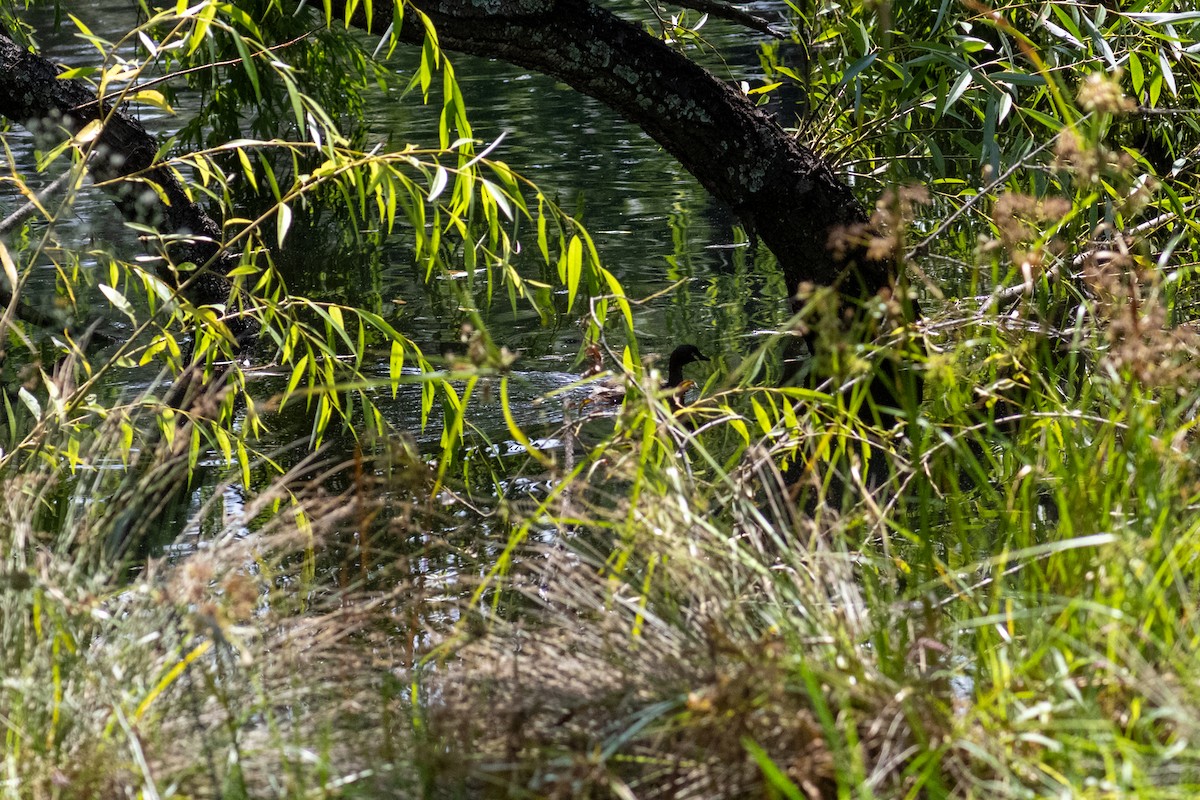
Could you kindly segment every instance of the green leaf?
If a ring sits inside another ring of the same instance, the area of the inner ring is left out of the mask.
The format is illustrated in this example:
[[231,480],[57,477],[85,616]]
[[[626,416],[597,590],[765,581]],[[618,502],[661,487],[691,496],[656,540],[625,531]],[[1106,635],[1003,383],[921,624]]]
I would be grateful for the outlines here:
[[551,467],[553,463],[551,459],[539,451],[533,444],[525,433],[521,430],[512,413],[508,390],[508,376],[503,376],[500,382],[500,395],[502,414],[509,432],[513,437],[525,450],[531,456],[544,466]]
[[293,393],[298,386],[301,380],[305,379],[308,360],[308,355],[306,354],[299,359],[293,368],[286,388],[281,400],[280,407],[286,404],[287,400]]
[[99,283],[98,287],[101,292],[109,301],[116,308],[132,320],[136,322],[132,306],[122,293],[107,284]]
[[729,415],[728,420],[730,425],[741,438],[744,444],[749,445],[751,441],[749,429],[744,420],[739,417],[733,415],[731,409],[724,408],[725,413]]
[[234,34],[233,38],[235,46],[239,53],[243,68],[250,82],[254,92],[255,97],[261,102],[262,96],[257,69],[253,58],[243,38],[239,35]]
[[90,66],[84,66],[67,69],[61,72],[56,76],[58,80],[86,79],[91,77],[98,72],[97,68]]
[[1135,52],[1130,52],[1128,64],[1132,84],[1133,94],[1140,100],[1142,96],[1142,90],[1145,78],[1141,61]]
[[[432,84],[433,72],[437,61],[436,46],[430,38],[426,37],[422,50],[417,75],[423,98],[427,103],[429,98],[429,90]],[[444,128],[444,117],[442,132],[444,137],[447,133]]]
[[1165,25],[1200,21],[1200,11],[1186,11],[1184,12],[1127,12],[1121,15],[1126,18],[1146,23],[1150,25]]
[[577,294],[583,266],[582,251],[582,243],[578,236],[572,236],[568,246],[566,261],[566,280],[568,292],[568,312],[570,312]]
[[94,35],[88,27],[78,18],[72,14],[68,14],[68,16],[75,25],[85,37],[94,37]]
[[405,359],[405,349],[401,341],[393,339],[390,347],[389,368],[389,376],[393,399],[397,397],[399,383],[402,375]]
[[144,103],[156,107],[168,114],[174,115],[175,111],[169,104],[162,93],[155,90],[143,90],[133,94],[130,98],[131,101]]
[[298,89],[293,78],[286,72],[281,71],[277,74],[282,78],[288,94],[293,113],[299,132],[303,136],[307,130],[307,119],[304,110],[303,95]]
[[938,116],[944,115],[967,90],[970,86],[972,82],[973,74],[969,68],[962,73],[951,87],[947,95],[944,103],[941,107]]
[[193,474],[198,463],[201,447],[201,431],[199,427],[193,427],[191,431],[188,454],[188,473]]
[[774,426],[769,417],[766,411],[758,401],[758,400],[752,397],[751,402],[752,409],[759,426],[764,435],[770,433]]
[[864,25],[857,19],[852,18],[847,21],[846,30],[852,44],[856,49],[859,54],[866,55],[870,49],[870,37]]
[[1160,48],[1158,52],[1158,58],[1162,76],[1166,83],[1168,90],[1172,96],[1178,96],[1175,79],[1171,66],[1164,49]]
[[601,267],[600,272],[607,284],[610,291],[616,299],[625,320],[627,330],[632,334],[634,327],[632,312],[632,308],[618,279],[607,270]]
[[1063,22],[1070,25],[1071,30],[1068,30],[1046,19],[1042,20],[1041,25],[1054,36],[1078,49],[1082,50],[1086,48],[1081,40],[1082,35],[1078,30],[1073,23],[1066,18],[1060,8],[1052,5],[1052,8]]
[[545,262],[549,265],[550,261],[547,234],[547,221],[543,210],[544,202],[543,198],[539,195],[538,199],[537,222],[537,238],[539,249]]
[[773,82],[762,86],[750,89],[745,93],[751,96],[759,94],[768,94],[775,89],[782,85],[782,82]]
[[249,490],[252,486],[250,467],[250,460],[243,440],[239,438],[236,445],[237,449],[238,462],[241,472],[241,478],[243,483],[243,487]]
[[508,199],[500,188],[491,182],[485,179],[480,179],[483,187],[496,203],[504,214],[510,221],[514,218],[512,209]]
[[856,77],[871,66],[875,62],[878,57],[878,52],[872,52],[854,63],[845,73],[839,82],[840,85],[847,85]]
[[1059,119],[1032,108],[1018,105],[1016,107],[1019,112],[1028,116],[1039,122],[1051,131],[1056,133],[1062,129],[1065,125],[1063,121]]
[[769,787],[774,789],[789,800],[805,800],[805,796],[800,790],[774,762],[765,750],[748,737],[743,737],[742,742],[743,746],[752,757],[762,773]]
[[214,20],[217,12],[217,3],[205,3],[199,7],[199,12],[195,24],[189,37],[187,55],[192,55],[199,47],[205,38],[209,28]]
[[18,397],[35,418],[41,418],[42,414],[42,409],[39,402],[33,394],[26,387],[22,386],[18,388]]

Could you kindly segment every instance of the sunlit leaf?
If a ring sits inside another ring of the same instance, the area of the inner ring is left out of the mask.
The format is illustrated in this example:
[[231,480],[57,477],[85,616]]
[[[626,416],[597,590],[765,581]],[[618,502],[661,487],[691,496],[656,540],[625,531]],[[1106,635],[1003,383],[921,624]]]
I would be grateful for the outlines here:
[[752,397],[750,401],[753,412],[758,423],[759,427],[763,434],[767,434],[773,429],[774,425],[768,416],[765,410],[756,398]]
[[133,94],[130,99],[135,102],[139,102],[151,105],[169,114],[175,114],[174,109],[170,106],[165,97],[162,93],[155,90],[142,90]]
[[98,288],[111,304],[133,321],[135,318],[133,308],[125,296],[118,290],[104,283],[99,283]]
[[1170,63],[1164,49],[1160,48],[1158,52],[1158,58],[1161,71],[1161,75],[1171,95],[1176,97],[1178,94],[1174,74]]
[[40,404],[36,397],[24,386],[19,386],[17,393],[20,400],[35,418],[41,418],[42,414],[42,409]]
[[74,137],[75,144],[84,145],[93,142],[99,137],[103,130],[103,123],[99,120],[90,120]]
[[1128,65],[1132,84],[1133,92],[1136,97],[1141,98],[1144,81],[1144,74],[1141,62],[1136,52],[1130,52],[1128,61]]
[[582,244],[578,236],[573,236],[569,243],[566,258],[566,279],[568,295],[568,313],[571,309],[578,291],[579,284],[583,269]]
[[2,266],[4,274],[7,280],[10,291],[14,295],[18,293],[20,285],[16,265],[12,258],[11,254],[3,240],[0,238],[0,266]]
[[481,183],[483,187],[492,198],[508,220],[513,220],[513,212],[510,203],[502,190],[494,184],[486,180],[482,180]]
[[445,167],[438,165],[435,171],[434,178],[431,184],[429,192],[426,198],[428,202],[433,202],[438,198],[447,186],[449,174]]
[[203,42],[212,23],[216,17],[217,9],[217,3],[204,3],[199,6],[198,13],[194,15],[196,19],[189,37],[187,53],[191,56]]
[[288,231],[292,222],[292,212],[288,204],[281,202],[277,208],[277,242],[279,247],[282,248]]

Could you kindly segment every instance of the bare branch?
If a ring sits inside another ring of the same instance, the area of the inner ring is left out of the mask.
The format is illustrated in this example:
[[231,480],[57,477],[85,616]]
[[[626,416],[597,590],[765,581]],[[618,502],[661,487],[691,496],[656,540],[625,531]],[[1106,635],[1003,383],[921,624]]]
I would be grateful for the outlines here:
[[[65,171],[57,178],[30,198],[24,205],[0,222],[0,236],[6,235],[32,215],[43,210],[46,199],[60,190],[63,186],[75,173],[75,167]],[[87,167],[81,165],[81,171]]]
[[686,8],[702,12],[711,16],[734,22],[777,39],[784,39],[786,34],[775,29],[768,20],[750,13],[738,7],[714,0],[670,0],[673,4]]

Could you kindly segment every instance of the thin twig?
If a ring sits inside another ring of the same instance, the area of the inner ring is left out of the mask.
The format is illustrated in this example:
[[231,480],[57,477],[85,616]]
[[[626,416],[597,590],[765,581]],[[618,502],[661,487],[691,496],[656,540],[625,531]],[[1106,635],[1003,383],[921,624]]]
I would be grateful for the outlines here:
[[[75,167],[66,170],[52,182],[32,196],[24,205],[0,222],[0,236],[6,235],[35,213],[43,210],[43,206],[47,198],[57,192],[75,174]],[[80,168],[85,168],[86,162]]]
[[785,34],[775,29],[768,20],[752,14],[737,7],[713,0],[670,0],[676,5],[705,13],[711,16],[731,21],[778,39],[786,38]]
[[[981,313],[986,313],[995,308],[1006,308],[1021,298],[1032,294],[1035,281],[1027,280],[1011,286],[998,287],[989,295],[987,300],[981,308]],[[1178,217],[1176,212],[1171,211],[1139,224],[1125,234],[1116,234],[1122,238],[1132,238]],[[1076,255],[1071,261],[1072,275],[1091,258],[1110,258],[1119,254],[1098,247]],[[1046,272],[1044,277],[1049,281],[1058,280],[1061,276],[1063,262],[1056,262]],[[1196,205],[1190,205],[1185,210],[1193,210]]]
[[1195,115],[1200,115],[1200,109],[1192,108],[1176,108],[1172,109],[1162,108],[1155,108],[1140,106],[1129,115],[1156,116]]
[[1053,137],[1016,162],[979,192],[972,197],[949,216],[928,236],[906,253],[905,260],[912,260],[926,251],[935,239],[941,236],[959,217],[971,208],[981,199],[990,195],[991,191],[1004,182],[1015,172],[1026,165],[1028,161],[1046,149],[1058,139]]

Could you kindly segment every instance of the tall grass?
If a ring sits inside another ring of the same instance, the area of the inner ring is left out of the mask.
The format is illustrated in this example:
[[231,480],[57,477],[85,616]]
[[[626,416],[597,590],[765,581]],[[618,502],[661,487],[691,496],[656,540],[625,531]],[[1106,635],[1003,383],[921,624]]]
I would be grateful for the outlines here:
[[[358,461],[340,469],[306,463],[238,508],[221,489],[188,512],[214,531],[194,552],[146,561],[115,558],[111,542],[127,518],[95,497],[122,497],[138,519],[162,499],[153,489],[186,465],[166,449],[144,453],[161,466],[51,481],[34,470],[6,486],[4,641],[5,792],[11,796],[280,796],[398,792],[415,796],[872,797],[1186,796],[1198,783],[1195,574],[1198,474],[1191,431],[1198,384],[1179,332],[1142,326],[1136,348],[1163,348],[1154,365],[1131,358],[1134,342],[1114,328],[1153,317],[1157,288],[1134,280],[1138,303],[1084,304],[1071,329],[1013,324],[1010,313],[949,306],[928,320],[928,399],[919,418],[887,432],[863,427],[841,393],[810,391],[764,437],[758,409],[784,408],[779,391],[709,382],[704,399],[675,414],[648,373],[615,416],[593,409],[569,420],[584,447],[532,495],[487,497],[467,486],[430,504],[431,476],[420,463]],[[802,462],[802,481],[788,486],[776,463]],[[883,458],[888,478],[872,480],[867,461]],[[140,475],[127,494],[103,488]]]
[[[728,473],[691,428],[651,404],[617,422],[640,435],[607,442],[605,480],[578,487],[571,521],[546,512],[535,520],[559,531],[552,548],[536,547],[478,596],[457,646],[447,644],[423,686],[428,723],[461,752],[449,769],[465,790],[491,785],[547,796],[900,796],[1187,795],[1197,783],[1194,583],[1196,579],[1197,473],[1190,437],[1197,373],[1179,348],[1180,333],[1143,325],[1155,316],[1156,291],[1133,280],[1140,301],[1101,310],[1087,302],[1074,330],[1008,325],[1008,316],[951,308],[931,320],[930,401],[885,486],[868,486],[862,451],[819,446],[832,420],[858,430],[833,395],[803,403],[787,433],[817,477],[838,470],[839,508],[783,496],[770,458]],[[1122,354],[1135,344],[1114,329],[1138,316],[1142,348],[1172,342],[1153,366]],[[519,613],[496,619],[505,592],[523,597]],[[990,360],[1008,362],[990,383],[978,379]],[[866,457],[888,457],[886,440]],[[1019,388],[1019,404],[1000,397]]]

